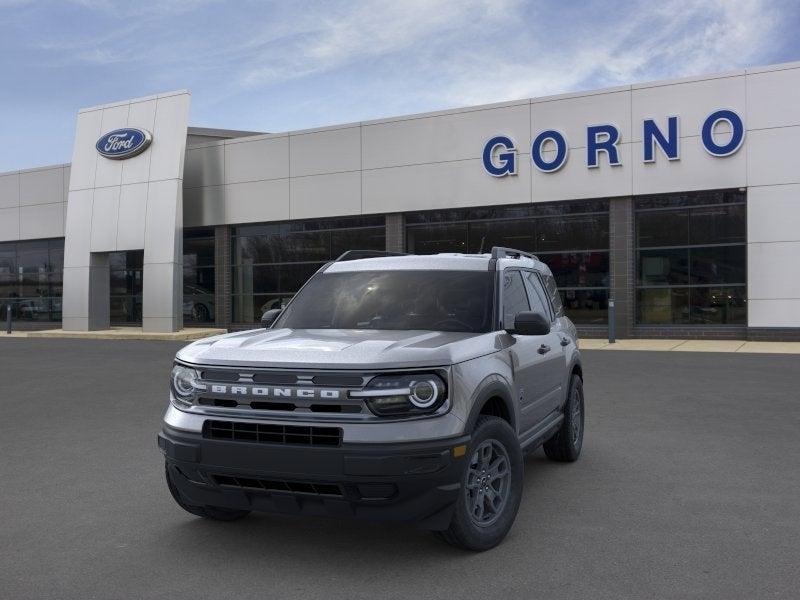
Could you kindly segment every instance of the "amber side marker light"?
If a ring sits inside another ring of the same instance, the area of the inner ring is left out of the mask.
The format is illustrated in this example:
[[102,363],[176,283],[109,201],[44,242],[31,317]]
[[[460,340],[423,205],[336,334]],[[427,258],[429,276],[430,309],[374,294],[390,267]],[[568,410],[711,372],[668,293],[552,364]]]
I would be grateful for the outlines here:
[[466,454],[466,450],[467,446],[465,445],[461,445],[457,446],[452,449],[453,457],[456,458],[464,456]]

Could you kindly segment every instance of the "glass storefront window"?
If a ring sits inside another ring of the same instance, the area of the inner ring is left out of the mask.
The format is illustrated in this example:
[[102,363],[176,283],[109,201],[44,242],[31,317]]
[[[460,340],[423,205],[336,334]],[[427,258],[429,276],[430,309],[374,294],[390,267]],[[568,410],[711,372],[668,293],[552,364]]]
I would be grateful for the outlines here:
[[213,228],[184,230],[183,249],[183,299],[182,310],[184,325],[190,325],[194,324],[201,325],[215,322],[215,237]]
[[[475,222],[467,224],[446,225],[438,226],[443,228],[450,227],[455,236],[442,236],[439,243],[443,249],[437,249],[427,252],[429,248],[425,248],[415,245],[416,253],[459,252],[481,253],[489,251],[493,246],[500,246],[520,249],[535,247],[535,231],[530,221],[506,221],[501,228],[490,222]],[[427,235],[437,239],[436,226],[409,228],[409,244],[413,236]],[[467,227],[469,227],[469,249],[463,249],[463,243],[454,245],[449,237],[455,237],[456,241],[462,241],[467,238]]]
[[65,243],[61,239],[0,243],[0,319],[5,320],[7,307],[11,306],[12,319],[25,321],[60,322],[62,315],[63,248]]
[[579,249],[588,250],[607,250],[609,246],[608,220],[598,219],[596,215],[591,215],[556,217],[552,217],[535,220],[537,242],[536,247],[538,252],[566,251]]
[[[417,254],[434,254],[442,252],[467,252],[467,224],[444,224],[442,225],[430,225],[423,227],[408,228],[407,237],[407,248],[410,253]],[[476,238],[479,244],[483,236]]]
[[688,244],[688,210],[675,210],[673,211],[660,211],[642,212],[637,215],[637,241],[639,247],[684,246]]
[[639,197],[635,199],[637,288],[636,297],[637,306],[636,315],[637,323],[651,325],[746,325],[746,194],[739,191],[720,191]]
[[689,297],[690,288],[662,287],[663,288],[637,289],[637,322],[641,324],[686,324],[690,323],[689,312]]
[[586,287],[603,288],[609,288],[609,253],[605,251],[595,251],[597,252],[577,253],[579,252],[548,254],[540,253],[539,257],[547,264],[553,273],[559,286],[566,288]]
[[588,323],[605,324],[607,319],[608,293],[608,289],[571,289],[567,290],[559,289],[561,300],[565,310],[565,314],[576,323],[580,323],[584,324]]
[[746,243],[746,204],[729,205],[713,206],[692,209],[690,213],[689,232],[689,244],[693,245],[710,244]]
[[494,246],[505,246],[536,253],[553,271],[567,315],[579,324],[605,324],[607,320],[607,305],[609,284],[609,200],[601,199],[584,201],[548,203],[503,207],[486,207],[407,213],[406,218],[406,238],[408,251],[417,254],[430,254],[442,252],[487,252]]
[[672,249],[640,250],[638,254],[639,258],[639,265],[638,269],[640,286],[651,286],[686,285],[689,279],[689,250],[685,249]]
[[283,307],[304,283],[322,266],[348,250],[385,250],[385,216],[375,216],[316,219],[283,223],[234,226],[232,232],[232,297],[233,323],[257,323],[266,310]]
[[746,323],[746,289],[743,285],[734,287],[697,287],[691,289],[691,320],[692,324],[711,325],[717,325],[729,323]]
[[291,299],[293,295],[267,294],[243,294],[232,296],[232,309],[234,318],[234,322],[243,323],[256,323],[267,310],[283,308]]
[[17,248],[17,243],[12,242],[10,243],[4,243],[0,244],[0,275],[16,274],[17,255],[16,246]]
[[692,284],[735,284],[744,285],[746,281],[746,244],[731,246],[694,247],[689,250],[690,261],[690,280]]

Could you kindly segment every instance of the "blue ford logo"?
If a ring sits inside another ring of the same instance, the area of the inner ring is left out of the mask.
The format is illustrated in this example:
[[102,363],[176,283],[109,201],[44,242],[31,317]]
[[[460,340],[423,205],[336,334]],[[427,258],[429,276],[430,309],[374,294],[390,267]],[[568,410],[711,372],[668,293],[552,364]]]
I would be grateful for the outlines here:
[[129,158],[138,155],[148,148],[152,140],[152,135],[148,131],[135,128],[125,128],[112,131],[104,135],[97,141],[96,146],[97,151],[106,158],[119,160]]

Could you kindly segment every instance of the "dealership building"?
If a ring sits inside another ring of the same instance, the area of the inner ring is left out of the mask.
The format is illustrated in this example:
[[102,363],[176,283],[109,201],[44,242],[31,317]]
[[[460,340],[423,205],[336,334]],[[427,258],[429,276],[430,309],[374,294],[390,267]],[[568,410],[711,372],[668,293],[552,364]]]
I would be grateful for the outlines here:
[[312,273],[350,248],[416,253],[488,251],[494,245],[533,251],[555,272],[566,311],[585,336],[606,336],[611,313],[618,337],[800,339],[800,62],[676,80],[655,82],[282,133],[263,133],[188,127],[190,93],[180,91],[79,110],[71,163],[0,174],[0,318],[10,309],[17,328],[59,328],[83,331],[130,324],[161,333],[201,324],[240,330],[255,325],[264,310],[283,305]]

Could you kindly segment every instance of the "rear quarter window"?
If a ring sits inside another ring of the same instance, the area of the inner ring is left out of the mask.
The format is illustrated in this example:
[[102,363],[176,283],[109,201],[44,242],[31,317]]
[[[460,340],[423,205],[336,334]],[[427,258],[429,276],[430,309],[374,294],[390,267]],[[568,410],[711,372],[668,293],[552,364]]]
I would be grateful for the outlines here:
[[523,275],[526,282],[532,311],[537,312],[541,314],[552,321],[553,316],[547,294],[543,288],[541,282],[536,273],[529,271]]
[[559,292],[558,293],[557,285],[554,278],[551,274],[542,274],[542,278],[545,285],[545,288],[553,308],[557,317],[562,317],[564,314],[563,306]]
[[515,318],[518,313],[530,310],[530,305],[520,271],[505,271],[503,274],[503,327],[506,329],[514,328]]

